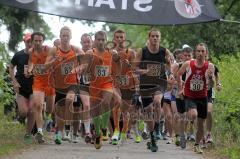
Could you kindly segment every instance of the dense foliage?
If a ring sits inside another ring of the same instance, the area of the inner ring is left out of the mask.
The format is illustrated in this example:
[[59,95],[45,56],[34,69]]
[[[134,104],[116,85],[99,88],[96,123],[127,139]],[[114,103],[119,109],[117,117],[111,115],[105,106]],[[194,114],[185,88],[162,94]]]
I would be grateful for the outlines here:
[[29,29],[35,31],[43,31],[47,36],[47,38],[53,38],[53,34],[50,32],[50,28],[47,24],[39,14],[35,12],[28,12],[30,11],[15,8],[11,8],[6,6],[0,5],[0,16],[1,14],[0,21],[0,28],[2,24],[3,25],[6,25],[7,29],[10,33],[10,36],[8,44],[8,48],[12,51],[16,51],[18,43],[22,40],[22,38],[24,30]]

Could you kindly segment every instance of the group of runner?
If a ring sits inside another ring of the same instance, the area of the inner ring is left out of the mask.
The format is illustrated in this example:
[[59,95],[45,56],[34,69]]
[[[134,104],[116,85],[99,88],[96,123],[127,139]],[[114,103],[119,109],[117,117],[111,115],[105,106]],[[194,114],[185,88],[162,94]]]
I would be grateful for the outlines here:
[[[202,143],[211,143],[212,116],[214,93],[214,83],[218,91],[222,89],[217,68],[208,60],[208,49],[206,44],[202,43],[197,44],[194,50],[189,45],[184,45],[182,49],[176,49],[173,54],[167,49],[161,46],[161,32],[157,29],[151,29],[148,34],[146,46],[140,49],[136,50],[130,48],[131,42],[126,39],[126,33],[118,28],[114,33],[112,42],[108,42],[106,32],[102,31],[96,32],[93,40],[89,34],[83,34],[81,38],[82,49],[69,43],[72,37],[71,29],[65,26],[60,29],[60,40],[55,40],[53,47],[43,45],[45,38],[44,33],[38,32],[24,35],[23,40],[25,44],[25,49],[15,54],[10,63],[9,71],[12,79],[20,116],[27,118],[27,126],[24,138],[25,142],[33,142],[32,130],[35,123],[38,130],[34,137],[39,144],[45,142],[43,133],[44,123],[44,116],[53,118],[55,122],[55,144],[61,144],[63,140],[71,140],[76,143],[78,142],[79,127],[81,121],[86,143],[94,143],[95,149],[100,149],[103,142],[110,140],[112,145],[116,145],[131,138],[131,129],[135,135],[135,142],[140,143],[142,139],[148,140],[147,147],[153,152],[158,151],[157,140],[165,139],[169,145],[174,141],[176,145],[186,149],[187,127],[191,127],[189,138],[195,141],[194,149],[198,153],[202,153]],[[206,121],[207,133],[204,135],[205,123]],[[196,129],[196,139],[194,131]]]

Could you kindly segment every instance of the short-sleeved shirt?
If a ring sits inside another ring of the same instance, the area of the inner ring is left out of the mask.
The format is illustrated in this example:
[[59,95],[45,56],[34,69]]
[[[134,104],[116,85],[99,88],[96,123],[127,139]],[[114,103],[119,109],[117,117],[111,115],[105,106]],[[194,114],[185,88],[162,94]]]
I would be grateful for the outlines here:
[[13,59],[12,57],[11,63],[14,67],[15,65],[17,69],[17,71],[15,76],[17,80],[26,80],[26,82],[32,85],[33,81],[33,76],[29,77],[31,78],[26,78],[24,74],[24,71],[27,71],[28,62],[29,58],[29,54],[25,53],[25,51],[23,50],[20,51],[14,54]]
[[15,65],[17,69],[16,76],[15,74],[16,79],[20,85],[21,87],[19,89],[19,94],[23,96],[28,99],[32,93],[33,77],[34,76],[31,76],[28,78],[25,77],[24,72],[25,71],[26,73],[28,66],[29,54],[28,54],[23,50],[20,51],[14,54],[13,59],[12,57],[11,63],[14,67]]

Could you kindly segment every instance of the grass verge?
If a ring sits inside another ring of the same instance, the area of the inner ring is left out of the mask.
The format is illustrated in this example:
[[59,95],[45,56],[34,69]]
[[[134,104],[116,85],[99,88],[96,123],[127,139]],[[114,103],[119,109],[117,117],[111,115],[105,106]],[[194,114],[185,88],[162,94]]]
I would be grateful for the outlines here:
[[4,115],[0,113],[0,158],[1,158],[8,155],[12,155],[12,154],[20,149],[26,148],[29,146],[25,144],[24,145],[23,138],[25,131],[25,127],[17,122],[11,122],[7,117],[3,116]]

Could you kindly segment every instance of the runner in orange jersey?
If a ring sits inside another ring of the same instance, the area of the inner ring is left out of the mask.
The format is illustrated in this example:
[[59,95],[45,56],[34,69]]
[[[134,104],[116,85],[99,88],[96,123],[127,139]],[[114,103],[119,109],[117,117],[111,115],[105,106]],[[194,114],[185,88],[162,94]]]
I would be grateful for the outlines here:
[[[126,134],[128,130],[129,124],[129,109],[132,101],[132,97],[135,93],[135,85],[139,84],[139,81],[133,73],[133,71],[131,65],[135,58],[135,52],[131,49],[126,49],[124,45],[129,45],[129,43],[126,39],[126,35],[124,31],[119,29],[114,32],[114,37],[113,41],[115,42],[116,46],[115,48],[118,52],[120,57],[121,69],[120,76],[119,76],[114,79],[114,88],[115,86],[114,92],[118,95],[114,96],[115,103],[114,101],[115,106],[112,111],[113,115],[114,125],[114,133],[112,137],[112,143],[113,145],[117,145],[119,139],[124,140],[126,140]],[[119,127],[119,122],[121,115],[121,111],[122,113],[123,123],[123,127],[121,131]],[[121,132],[121,138],[120,135],[120,130]]]
[[44,109],[43,107],[45,99],[45,95],[46,96],[47,106],[47,111],[50,115],[51,114],[53,110],[54,101],[55,97],[55,93],[54,89],[49,86],[48,79],[48,73],[46,70],[44,65],[46,60],[49,49],[49,47],[47,46],[43,46],[43,43],[45,39],[45,35],[43,33],[39,32],[35,32],[30,36],[32,36],[33,48],[30,49],[29,65],[28,70],[28,74],[32,74],[32,72],[34,76],[33,87],[32,85],[33,91],[34,111],[34,115],[35,117],[38,130],[38,133],[36,134],[36,138],[39,143],[40,143],[44,142],[42,130],[43,124],[43,118],[42,113]]
[[[78,78],[76,73],[71,73],[72,69],[80,62],[76,55],[84,54],[78,47],[70,45],[70,41],[72,36],[70,28],[65,26],[61,28],[60,33],[60,45],[51,49],[47,58],[45,65],[47,68],[51,68],[52,71],[50,73],[51,83],[56,90],[56,114],[57,128],[55,138],[55,144],[61,144],[63,136],[63,130],[66,122],[65,130],[69,130],[66,132],[69,133],[70,125],[68,124],[72,121],[73,103],[75,96],[78,92]],[[66,137],[70,135],[66,134]]]
[[[116,76],[119,64],[119,57],[116,51],[111,51],[105,48],[106,44],[107,36],[104,31],[99,31],[95,34],[95,38],[94,45],[97,48],[87,51],[86,56],[86,65],[80,65],[77,70],[82,74],[84,70],[90,72],[91,76],[90,81],[90,89],[89,87],[90,100],[91,114],[93,119],[96,132],[95,141],[95,148],[100,149],[102,145],[101,140],[108,140],[108,136],[107,129],[110,115],[112,96],[113,98],[113,78]],[[102,128],[102,133],[101,131]]]

